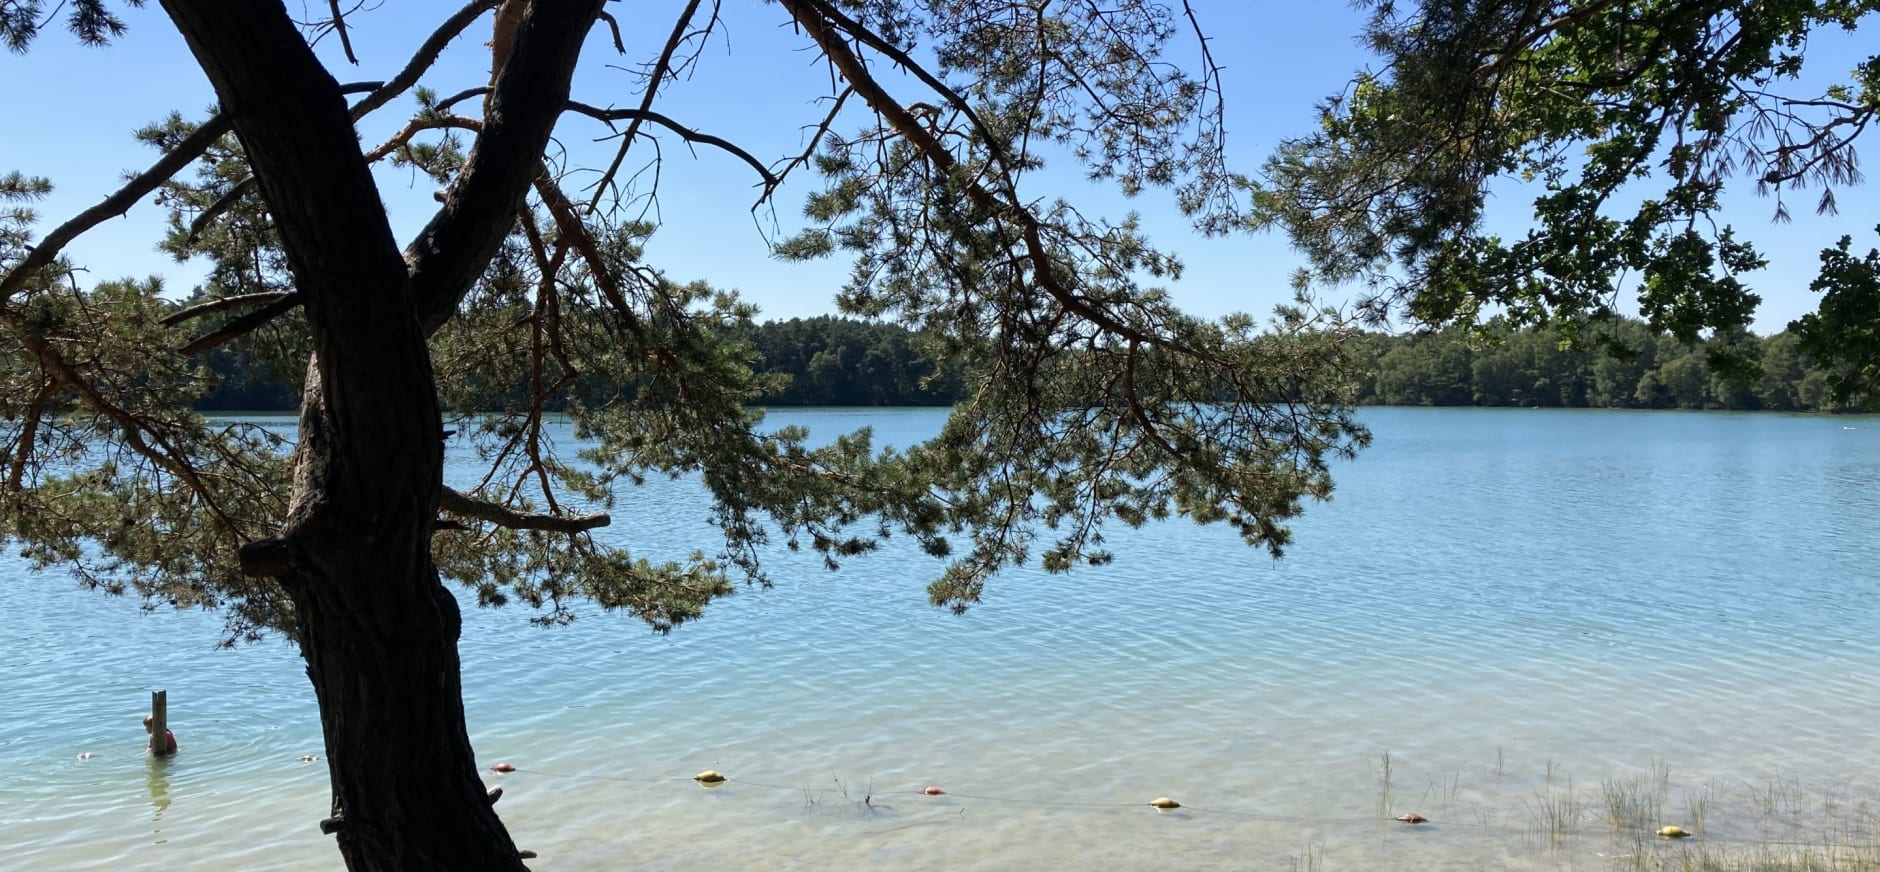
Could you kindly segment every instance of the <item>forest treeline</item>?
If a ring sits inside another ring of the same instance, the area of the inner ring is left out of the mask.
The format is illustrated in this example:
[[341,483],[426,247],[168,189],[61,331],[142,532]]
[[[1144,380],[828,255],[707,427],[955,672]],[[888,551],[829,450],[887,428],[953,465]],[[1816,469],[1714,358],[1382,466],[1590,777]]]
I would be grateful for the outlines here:
[[1607,346],[1585,351],[1563,349],[1556,333],[1547,330],[1491,331],[1473,337],[1458,330],[1406,335],[1368,334],[1360,342],[1361,405],[1504,406],[1807,411],[1855,411],[1834,399],[1828,371],[1812,364],[1798,348],[1799,337],[1789,330],[1766,337],[1746,337],[1730,344],[1729,353],[1750,360],[1754,371],[1749,379],[1732,380],[1712,370],[1711,355],[1723,349],[1690,345],[1652,332],[1643,322],[1627,319],[1601,327]]
[[[1708,349],[1653,334],[1644,323],[1626,319],[1605,328],[1609,348],[1581,351],[1563,349],[1555,333],[1543,330],[1485,332],[1471,335],[1458,330],[1408,334],[1365,333],[1357,339],[1354,372],[1359,380],[1360,405],[1504,406],[1813,411],[1849,411],[1833,401],[1826,372],[1803,358],[1793,332],[1740,340],[1731,349],[1760,362],[1760,376],[1736,384],[1712,371]],[[941,371],[913,334],[897,325],[824,316],[767,322],[746,328],[762,371],[789,376],[784,387],[762,401],[773,406],[872,406],[949,405],[963,398],[967,379],[957,370]],[[292,410],[299,399],[299,382],[237,350],[218,350],[207,358],[218,385],[198,408],[219,411]]]

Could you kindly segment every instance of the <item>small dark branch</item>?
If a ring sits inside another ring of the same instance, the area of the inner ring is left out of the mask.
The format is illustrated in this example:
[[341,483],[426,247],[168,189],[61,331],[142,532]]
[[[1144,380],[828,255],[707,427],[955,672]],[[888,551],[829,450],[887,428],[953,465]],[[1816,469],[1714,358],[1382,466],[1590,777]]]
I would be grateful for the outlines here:
[[1130,415],[1141,428],[1144,437],[1168,455],[1171,463],[1180,463],[1185,457],[1165,440],[1156,425],[1142,405],[1135,380],[1136,365],[1140,347],[1137,342],[1131,341],[1125,358],[1124,379],[1124,393]]
[[172,326],[200,317],[235,308],[239,308],[254,304],[279,302],[294,295],[289,291],[244,294],[226,297],[208,301],[179,310],[162,318],[161,323]]
[[137,202],[206,151],[214,142],[231,129],[232,121],[226,113],[220,113],[207,121],[149,168],[99,203],[85,210],[47,234],[26,256],[0,279],[0,302],[4,302],[21,289],[30,277],[53,262],[63,247],[84,232],[111,217],[123,214]]
[[847,100],[855,92],[853,86],[843,88],[834,98],[830,110],[821,121],[815,126],[803,151],[776,172],[779,185],[790,172],[812,160],[823,139],[829,132]]
[[498,0],[472,0],[443,22],[419,48],[407,64],[398,74],[351,109],[350,114],[355,122],[365,115],[379,108],[414,85],[436,60],[443,50],[466,28],[484,13],[496,6]]
[[479,86],[465,89],[439,101],[435,104],[434,108],[440,111],[449,111],[455,104],[471,98],[488,94],[491,90],[489,86]]
[[180,348],[179,353],[189,357],[217,347],[257,329],[275,318],[300,305],[304,300],[299,292],[290,292],[276,301],[264,307],[234,319],[216,330],[197,339]]
[[[291,571],[287,541],[277,537],[269,537],[245,544],[238,549],[241,572],[248,577],[273,578],[285,578]],[[326,828],[330,820],[322,822],[322,832],[332,833]]]
[[188,242],[194,244],[202,233],[213,220],[225,213],[244,197],[255,189],[255,179],[250,175],[238,182],[220,197],[203,210],[190,224],[188,230]]
[[609,13],[603,12],[597,17],[602,21],[606,22],[610,30],[614,46],[619,54],[626,55],[626,49],[617,20]]
[[[669,75],[674,57],[679,47],[688,39],[687,30],[700,5],[701,0],[690,0],[677,20],[650,72],[645,93],[639,109],[650,110],[664,79]],[[630,125],[614,157],[594,188],[594,193],[584,210],[590,215],[594,214],[602,197],[612,184],[636,136],[639,122],[634,120]]]
[[30,401],[25,412],[14,449],[14,455],[7,479],[7,491],[16,493],[21,489],[27,464],[34,453],[34,448],[47,404],[60,386],[60,380],[49,375]]
[[499,786],[488,791],[487,796],[489,802],[492,806],[504,795],[504,789]]
[[535,180],[535,190],[556,222],[557,229],[570,241],[586,263],[595,284],[629,330],[636,335],[644,335],[645,331],[629,304],[614,272],[570,201],[543,167]]
[[[984,120],[964,97],[895,45],[823,0],[794,0],[783,5],[795,15],[800,11],[813,12],[854,39],[880,52],[903,70],[911,74],[965,117],[980,135],[993,158],[1004,168],[1012,163],[996,131]],[[844,45],[843,54],[854,57],[853,53]],[[1016,191],[1007,192],[1016,201]],[[850,78],[851,85],[860,85]]]
[[447,486],[442,492],[439,505],[443,510],[468,518],[487,521],[508,529],[574,533],[611,525],[611,516],[601,512],[572,516],[519,512],[497,503],[470,497]]
[[340,0],[329,0],[329,4],[333,17],[332,21],[335,30],[339,36],[344,53],[348,61],[356,67],[359,63],[354,52],[344,20],[344,14],[340,7]]
[[567,109],[608,123],[624,120],[652,122],[670,130],[689,142],[713,146],[741,159],[755,170],[763,181],[767,192],[775,188],[779,180],[766,166],[747,151],[728,140],[687,127],[660,113],[645,109],[603,109],[576,101],[569,101]]
[[481,121],[465,116],[451,115],[433,118],[415,118],[385,142],[364,154],[364,159],[369,163],[377,162],[398,149],[407,145],[416,134],[425,130],[449,128],[461,129],[475,133],[484,129]]
[[335,816],[323,819],[319,823],[319,829],[323,834],[332,835],[339,833],[345,828],[346,822],[342,816],[336,814]]

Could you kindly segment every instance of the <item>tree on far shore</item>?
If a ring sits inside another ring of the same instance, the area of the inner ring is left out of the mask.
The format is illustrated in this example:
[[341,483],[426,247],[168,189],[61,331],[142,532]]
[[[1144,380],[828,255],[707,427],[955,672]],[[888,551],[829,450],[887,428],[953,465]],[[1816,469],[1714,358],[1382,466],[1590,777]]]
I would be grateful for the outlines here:
[[[1725,190],[1743,185],[1767,196],[1777,221],[1801,207],[1832,214],[1846,188],[1864,181],[1855,145],[1880,117],[1880,56],[1869,54],[1846,69],[1828,69],[1808,56],[1811,40],[1872,25],[1880,4],[1871,0],[1363,0],[1372,13],[1362,38],[1379,60],[1321,105],[1318,131],[1286,142],[1273,154],[1258,185],[1258,225],[1284,229],[1311,260],[1301,283],[1356,284],[1365,289],[1364,309],[1376,320],[1401,315],[1431,325],[1552,325],[1569,345],[1624,346],[1612,327],[1632,303],[1651,328],[1690,345],[1707,338],[1702,362],[1739,386],[1756,379],[1755,350],[1743,339],[1759,300],[1747,278],[1765,263],[1751,242],[1720,216]],[[1819,310],[1792,325],[1804,351],[1833,375],[1828,385],[1839,399],[1880,403],[1880,252],[1859,258],[1846,237],[1823,252]],[[1526,228],[1487,220],[1494,196],[1532,205]],[[1698,370],[1680,366],[1680,377],[1693,390]]]

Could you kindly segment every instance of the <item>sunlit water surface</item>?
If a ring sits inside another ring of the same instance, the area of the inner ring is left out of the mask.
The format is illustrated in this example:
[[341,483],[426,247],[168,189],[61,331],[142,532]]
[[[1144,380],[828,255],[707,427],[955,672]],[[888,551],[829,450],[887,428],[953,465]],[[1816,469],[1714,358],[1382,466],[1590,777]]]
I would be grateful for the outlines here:
[[[825,574],[812,559],[779,557],[774,590],[741,592],[667,638],[624,618],[586,613],[571,628],[536,630],[520,610],[467,611],[462,647],[469,726],[482,763],[513,762],[499,811],[538,869],[1354,869],[1607,868],[1642,852],[1841,839],[1880,785],[1880,419],[1764,415],[1368,409],[1377,445],[1340,469],[1335,501],[1310,508],[1284,561],[1245,548],[1227,531],[1174,522],[1115,535],[1116,564],[1061,576],[1012,571],[964,618],[927,607],[923,589],[937,567],[898,545]],[[31,575],[17,561],[0,564],[0,868],[335,869],[338,856],[315,823],[329,812],[321,745],[312,695],[293,651],[277,643],[214,651],[220,619],[204,614],[141,614],[135,603],[78,591],[62,571]],[[655,558],[712,546],[705,506],[689,483],[661,482],[624,497],[609,534]],[[1660,791],[1650,823],[1705,824],[1702,838],[1677,846],[1609,831],[1602,786],[1642,778]],[[938,428],[936,410],[775,413],[824,435],[870,423],[884,442],[905,444]],[[166,764],[143,756],[138,722],[153,688],[166,688],[182,754]],[[687,777],[709,767],[735,779],[721,790],[701,791]],[[1414,809],[1434,820],[1414,829],[1379,818]],[[1189,807],[1161,815],[1143,803],[1170,795]]]

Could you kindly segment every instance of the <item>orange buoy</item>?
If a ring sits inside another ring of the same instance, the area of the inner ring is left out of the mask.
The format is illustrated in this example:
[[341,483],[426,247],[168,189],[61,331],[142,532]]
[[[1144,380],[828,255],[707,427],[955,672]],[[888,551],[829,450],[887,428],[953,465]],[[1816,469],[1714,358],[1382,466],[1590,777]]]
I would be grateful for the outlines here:
[[1395,819],[1402,822],[1413,825],[1425,823],[1428,819],[1414,812],[1407,812],[1396,817]]
[[516,767],[507,762],[500,762],[491,767],[493,772],[502,773],[510,773],[516,771]]
[[722,786],[728,779],[723,775],[715,770],[706,770],[694,776],[694,780],[703,787],[710,789]]
[[921,792],[924,794],[930,796],[937,796],[942,795],[946,792],[937,786],[928,786]]
[[1172,798],[1166,797],[1158,797],[1147,804],[1161,811],[1165,812],[1181,808],[1181,804]]

